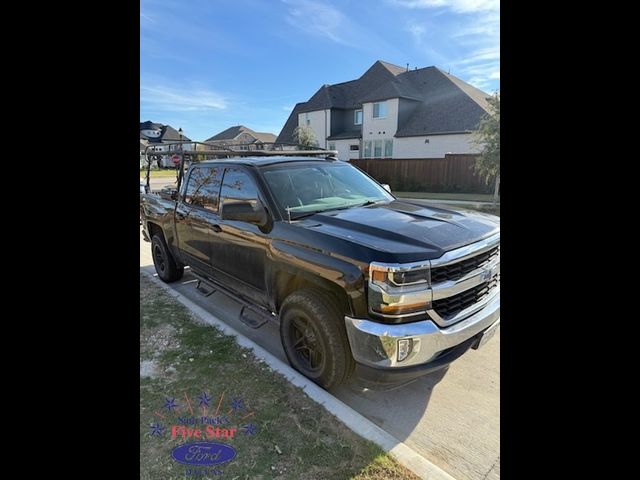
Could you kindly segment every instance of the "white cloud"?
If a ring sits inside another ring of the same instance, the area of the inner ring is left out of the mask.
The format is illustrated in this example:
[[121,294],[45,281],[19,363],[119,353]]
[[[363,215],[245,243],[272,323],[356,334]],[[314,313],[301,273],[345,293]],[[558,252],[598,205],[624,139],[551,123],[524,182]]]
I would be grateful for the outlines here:
[[412,23],[407,26],[407,31],[411,34],[414,39],[415,43],[422,43],[424,37],[426,32],[426,26]]
[[349,45],[351,44],[344,38],[342,34],[348,21],[347,17],[338,9],[330,5],[315,1],[309,0],[282,0],[285,4],[289,6],[285,19],[291,25],[308,33],[326,37],[334,42]]
[[392,4],[413,9],[430,9],[430,15],[445,12],[456,17],[456,30],[450,33],[451,44],[455,46],[457,51],[465,51],[465,55],[458,58],[446,58],[433,51],[427,30],[414,19],[409,22],[406,27],[417,45],[433,59],[438,60],[442,66],[451,67],[451,73],[466,80],[479,88],[485,88],[500,79],[500,5],[499,0],[389,0]]
[[144,21],[155,23],[155,20],[150,16],[146,14],[141,11],[140,14],[141,21],[142,20],[146,20]]
[[223,96],[211,90],[200,88],[184,88],[170,87],[158,84],[140,84],[140,102],[147,108],[153,109],[156,111],[196,111],[223,110],[227,108],[227,102]]
[[392,0],[392,3],[409,8],[447,8],[455,12],[462,13],[485,11],[499,11],[500,5],[500,0]]

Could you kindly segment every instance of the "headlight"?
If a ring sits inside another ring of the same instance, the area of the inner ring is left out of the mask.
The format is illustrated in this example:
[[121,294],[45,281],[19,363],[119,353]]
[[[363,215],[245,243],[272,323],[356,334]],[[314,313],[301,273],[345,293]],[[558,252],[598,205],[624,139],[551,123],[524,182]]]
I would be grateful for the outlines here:
[[369,279],[368,298],[371,311],[382,315],[398,317],[419,314],[431,307],[431,291],[429,287],[429,264],[399,265],[389,265],[374,262],[369,267]]

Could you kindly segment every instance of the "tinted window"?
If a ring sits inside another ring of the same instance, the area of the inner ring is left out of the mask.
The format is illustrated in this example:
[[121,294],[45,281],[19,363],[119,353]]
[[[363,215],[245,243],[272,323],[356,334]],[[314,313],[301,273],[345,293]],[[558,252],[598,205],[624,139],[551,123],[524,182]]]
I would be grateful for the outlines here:
[[220,183],[222,175],[222,167],[199,167],[193,169],[190,175],[184,199],[185,203],[200,207],[216,212],[218,211],[219,199]]
[[263,174],[268,186],[283,211],[291,213],[291,218],[296,218],[300,214],[317,211],[323,211],[339,208],[348,208],[353,206],[374,203],[390,202],[394,199],[388,192],[356,168],[344,162],[327,162],[323,164],[309,165],[289,165],[263,170]]
[[258,192],[255,184],[251,177],[245,172],[239,169],[233,168],[228,168],[225,173],[221,194],[223,204],[241,201],[250,201],[258,199]]

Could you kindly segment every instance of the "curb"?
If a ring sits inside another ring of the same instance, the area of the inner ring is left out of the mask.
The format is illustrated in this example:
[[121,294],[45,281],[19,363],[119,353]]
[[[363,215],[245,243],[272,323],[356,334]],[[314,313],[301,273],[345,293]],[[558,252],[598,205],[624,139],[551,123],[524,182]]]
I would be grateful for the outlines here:
[[424,480],[456,480],[456,479],[426,459],[402,442],[302,375],[261,347],[195,303],[160,280],[145,267],[141,267],[140,271],[186,307],[198,318],[208,324],[215,326],[225,334],[235,336],[238,344],[253,351],[256,358],[263,360],[271,369],[281,374],[291,383],[303,389],[304,393],[315,402],[320,404],[354,432],[378,445],[404,466],[408,468]]

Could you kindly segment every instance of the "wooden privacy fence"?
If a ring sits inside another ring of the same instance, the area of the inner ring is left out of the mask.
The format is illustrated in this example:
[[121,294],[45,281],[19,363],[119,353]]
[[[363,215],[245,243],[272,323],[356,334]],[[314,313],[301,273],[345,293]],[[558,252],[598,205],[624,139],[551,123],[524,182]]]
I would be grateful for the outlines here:
[[492,184],[487,185],[484,179],[475,174],[473,167],[477,155],[467,154],[446,154],[444,158],[404,159],[353,159],[349,162],[363,170],[380,182],[389,184],[394,191],[402,191],[457,192],[464,193],[492,193]]

